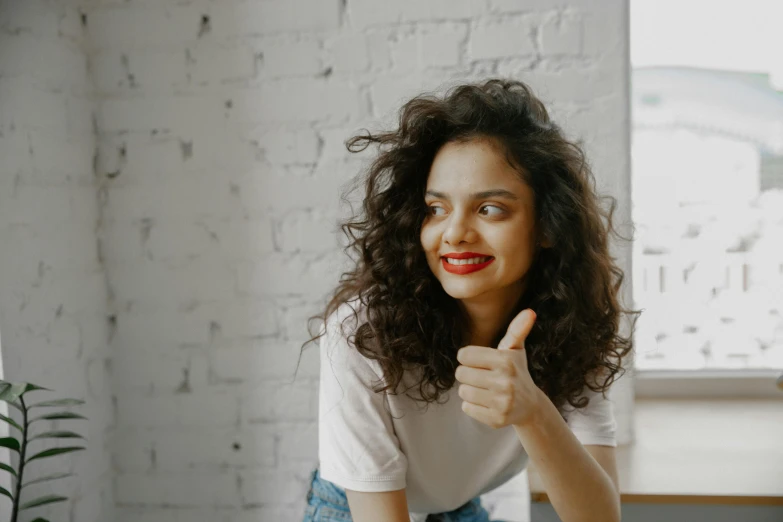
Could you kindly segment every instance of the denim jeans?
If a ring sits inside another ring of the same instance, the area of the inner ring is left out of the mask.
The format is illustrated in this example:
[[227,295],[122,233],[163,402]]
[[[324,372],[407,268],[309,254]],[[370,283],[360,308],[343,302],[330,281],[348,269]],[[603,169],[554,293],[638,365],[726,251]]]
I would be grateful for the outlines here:
[[[321,478],[317,468],[311,473],[311,484],[307,496],[308,503],[303,522],[352,522],[352,518],[344,489],[322,478]],[[490,522],[489,513],[481,506],[480,498],[477,497],[451,512],[428,515],[427,522]]]

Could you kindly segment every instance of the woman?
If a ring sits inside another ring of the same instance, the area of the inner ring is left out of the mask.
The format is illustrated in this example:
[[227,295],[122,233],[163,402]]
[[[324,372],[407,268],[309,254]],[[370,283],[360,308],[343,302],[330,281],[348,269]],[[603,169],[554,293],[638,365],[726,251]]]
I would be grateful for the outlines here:
[[398,130],[353,137],[347,145],[354,153],[378,143],[379,155],[366,174],[363,215],[341,225],[358,260],[354,269],[344,274],[323,315],[320,335],[321,371],[319,406],[319,465],[312,474],[305,521],[405,522],[409,521],[488,522],[488,515],[478,498],[534,463],[555,510],[564,522],[621,520],[615,458],[615,419],[605,392],[623,370],[622,361],[631,349],[630,338],[618,332],[623,310],[617,298],[623,275],[608,251],[612,212],[602,210],[594,190],[594,180],[580,148],[567,140],[529,88],[519,81],[491,80],[479,85],[461,85],[441,97],[419,96],[402,106]]

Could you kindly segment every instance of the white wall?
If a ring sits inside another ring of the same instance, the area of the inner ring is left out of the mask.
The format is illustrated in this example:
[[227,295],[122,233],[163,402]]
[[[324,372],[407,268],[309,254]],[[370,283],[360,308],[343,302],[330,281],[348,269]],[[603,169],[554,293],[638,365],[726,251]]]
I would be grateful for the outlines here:
[[[51,492],[70,496],[70,502],[24,512],[21,521],[43,516],[53,520],[83,522],[110,520],[113,503],[107,432],[113,423],[108,360],[105,275],[100,261],[95,234],[99,213],[92,169],[94,150],[92,88],[87,69],[86,42],[77,4],[71,1],[0,0],[0,331],[2,335],[3,379],[32,382],[54,389],[56,394],[37,394],[38,400],[62,397],[82,398],[88,403],[79,409],[89,421],[50,423],[50,427],[73,429],[87,436],[87,451],[31,463],[27,478],[71,470],[79,476],[32,487],[22,497],[28,499]],[[11,502],[2,496],[0,509],[7,509]],[[31,450],[44,449],[39,442]]]
[[454,79],[478,79],[495,73],[529,79],[547,100],[556,100],[555,111],[569,129],[588,138],[603,185],[624,196],[628,163],[627,145],[627,44],[624,2],[495,2],[463,0],[451,2],[320,1],[274,2],[102,2],[88,12],[94,77],[100,96],[100,167],[107,196],[104,247],[118,329],[114,341],[118,416],[117,499],[122,520],[208,520],[293,520],[300,516],[308,474],[317,456],[316,401],[317,363],[307,349],[297,382],[289,386],[305,334],[304,321],[336,282],[340,258],[333,232],[338,215],[339,185],[356,173],[358,162],[347,160],[342,143],[354,130],[388,116],[402,98]]
[[[573,137],[585,137],[600,185],[620,198],[619,221],[628,220],[628,93],[626,1],[404,0],[220,0],[83,0],[82,5],[96,106],[97,152],[95,184],[84,190],[102,206],[96,239],[108,279],[109,302],[99,322],[113,316],[110,339],[117,425],[112,445],[118,522],[299,520],[309,477],[317,456],[317,355],[312,347],[304,352],[297,380],[291,384],[301,344],[306,339],[305,318],[315,312],[338,279],[342,260],[336,234],[341,184],[357,173],[362,160],[348,158],[342,142],[358,129],[388,121],[404,98],[451,82],[503,75],[530,81]],[[525,520],[527,507],[523,482],[487,499],[508,520]],[[56,204],[41,206],[37,196],[13,196],[14,215],[55,217]],[[94,240],[77,251],[95,253],[94,212],[89,226],[65,215],[58,220]],[[18,267],[1,271],[15,285],[36,263],[28,252]],[[72,167],[92,181],[92,165],[58,158],[55,165]],[[2,322],[4,346],[14,343],[4,331],[22,331],[16,318]],[[45,106],[56,112],[72,98],[61,94],[62,99]],[[628,248],[618,249],[625,269],[630,270]],[[85,293],[72,288],[66,297],[83,300]],[[2,292],[11,305],[20,299],[14,292]],[[77,371],[60,366],[73,382]],[[72,275],[58,284],[79,284]],[[25,242],[36,249],[53,243]],[[52,336],[67,345],[67,334]],[[39,4],[50,10],[59,3]]]

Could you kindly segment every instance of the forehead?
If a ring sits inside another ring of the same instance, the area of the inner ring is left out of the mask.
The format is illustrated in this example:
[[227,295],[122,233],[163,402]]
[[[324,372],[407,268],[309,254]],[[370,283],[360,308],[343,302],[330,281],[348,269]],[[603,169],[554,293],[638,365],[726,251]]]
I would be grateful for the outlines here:
[[427,189],[441,190],[457,193],[469,193],[479,189],[502,188],[515,192],[524,191],[527,187],[518,171],[510,165],[501,146],[490,139],[476,138],[468,141],[460,141],[448,142],[439,149],[433,161],[427,181]]

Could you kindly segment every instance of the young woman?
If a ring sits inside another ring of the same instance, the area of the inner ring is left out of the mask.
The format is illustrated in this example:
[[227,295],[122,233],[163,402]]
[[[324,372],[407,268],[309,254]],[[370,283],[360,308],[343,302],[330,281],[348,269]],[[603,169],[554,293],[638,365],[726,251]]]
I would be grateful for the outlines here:
[[534,463],[554,508],[564,522],[620,521],[620,506],[615,459],[615,419],[605,392],[621,373],[632,343],[618,329],[624,311],[617,298],[623,275],[608,251],[612,212],[602,210],[582,149],[567,140],[529,88],[519,81],[491,80],[479,85],[461,85],[441,97],[419,96],[402,106],[397,130],[353,137],[347,145],[354,153],[377,143],[380,152],[366,174],[363,214],[341,225],[357,258],[354,269],[344,274],[321,318],[325,326],[313,340],[320,339],[319,464],[312,474],[305,521],[407,522],[411,521],[488,522],[488,514],[478,498]]

